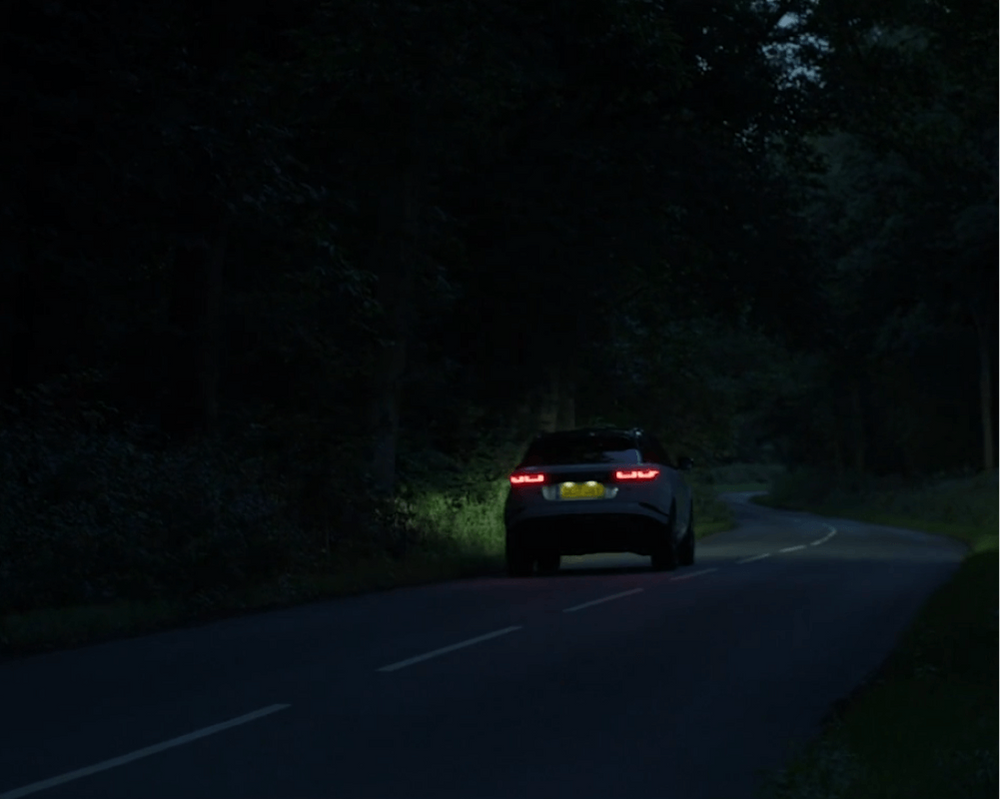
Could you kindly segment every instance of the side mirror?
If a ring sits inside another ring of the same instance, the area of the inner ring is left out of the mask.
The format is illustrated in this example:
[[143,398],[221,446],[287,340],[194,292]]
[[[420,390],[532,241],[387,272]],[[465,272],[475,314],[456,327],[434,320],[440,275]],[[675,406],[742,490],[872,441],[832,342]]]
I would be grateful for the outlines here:
[[695,465],[693,460],[689,457],[680,457],[678,461],[678,466],[679,470],[686,471],[691,470]]

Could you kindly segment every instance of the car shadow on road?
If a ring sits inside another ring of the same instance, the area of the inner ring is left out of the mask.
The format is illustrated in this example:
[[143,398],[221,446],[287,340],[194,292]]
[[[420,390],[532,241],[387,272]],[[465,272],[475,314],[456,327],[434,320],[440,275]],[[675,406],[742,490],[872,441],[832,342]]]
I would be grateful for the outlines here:
[[607,576],[623,574],[653,573],[649,558],[627,553],[615,553],[584,556],[564,556],[559,571],[551,575],[541,575],[555,577],[594,576]]

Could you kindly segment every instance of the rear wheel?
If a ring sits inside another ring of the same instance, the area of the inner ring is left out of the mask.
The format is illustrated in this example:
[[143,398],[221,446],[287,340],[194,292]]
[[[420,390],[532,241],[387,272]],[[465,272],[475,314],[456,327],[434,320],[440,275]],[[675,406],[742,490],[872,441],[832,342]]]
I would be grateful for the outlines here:
[[507,531],[506,539],[506,562],[508,574],[513,577],[525,577],[532,575],[534,564],[534,555],[525,545],[518,534]]
[[677,544],[675,536],[676,520],[676,507],[672,505],[668,521],[664,524],[662,530],[658,531],[658,538],[651,554],[651,562],[653,570],[662,571],[674,570],[678,564],[678,557]]
[[538,568],[540,573],[545,574],[555,574],[559,569],[561,557],[558,552],[547,552],[539,555],[538,560]]
[[694,525],[693,512],[693,507],[689,511],[687,529],[678,549],[678,560],[680,565],[685,566],[693,565],[695,561],[696,537]]

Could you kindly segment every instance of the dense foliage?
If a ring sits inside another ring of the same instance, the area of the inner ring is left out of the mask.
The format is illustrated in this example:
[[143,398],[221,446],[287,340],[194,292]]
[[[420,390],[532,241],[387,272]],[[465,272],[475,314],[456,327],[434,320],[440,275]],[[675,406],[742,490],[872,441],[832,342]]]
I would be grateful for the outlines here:
[[203,592],[343,562],[349,551],[387,550],[399,558],[429,535],[413,531],[411,504],[428,493],[484,503],[532,431],[587,422],[642,423],[703,462],[769,458],[854,471],[922,473],[994,466],[997,315],[997,85],[995,8],[977,0],[864,2],[853,0],[369,0],[16,2],[0,13],[0,48],[8,65],[0,101],[9,136],[0,178],[0,574],[5,608]]

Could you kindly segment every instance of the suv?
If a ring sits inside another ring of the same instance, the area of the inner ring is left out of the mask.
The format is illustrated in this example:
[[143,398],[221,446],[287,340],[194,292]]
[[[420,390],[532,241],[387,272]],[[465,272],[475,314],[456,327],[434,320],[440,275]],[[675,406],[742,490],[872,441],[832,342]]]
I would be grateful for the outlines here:
[[695,542],[692,493],[680,474],[694,466],[689,457],[674,462],[656,438],[638,429],[586,428],[540,435],[530,445],[524,457],[510,477],[510,488],[504,511],[507,568],[512,576],[530,576],[537,562],[540,573],[555,573],[562,555],[607,552],[629,552],[651,556],[653,569],[668,570],[695,562]]

